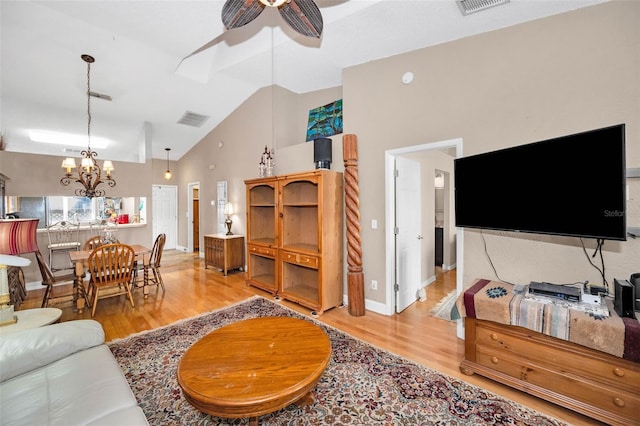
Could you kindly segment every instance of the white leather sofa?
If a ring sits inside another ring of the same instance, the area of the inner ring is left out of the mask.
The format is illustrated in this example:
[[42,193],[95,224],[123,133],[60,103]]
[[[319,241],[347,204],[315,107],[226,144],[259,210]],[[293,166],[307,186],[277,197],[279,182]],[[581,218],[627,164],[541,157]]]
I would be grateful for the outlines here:
[[100,323],[92,320],[76,320],[18,332],[0,337],[0,424],[5,425],[149,425],[115,359],[109,349],[104,343],[104,332]]

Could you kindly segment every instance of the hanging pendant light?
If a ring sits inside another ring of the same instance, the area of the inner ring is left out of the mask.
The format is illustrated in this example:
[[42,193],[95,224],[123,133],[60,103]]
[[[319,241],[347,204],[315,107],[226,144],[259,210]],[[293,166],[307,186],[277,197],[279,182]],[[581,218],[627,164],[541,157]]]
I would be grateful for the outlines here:
[[166,180],[170,180],[172,177],[172,172],[170,171],[169,164],[169,153],[171,149],[169,148],[165,148],[165,149],[167,152],[167,169],[164,174],[164,179]]
[[[67,186],[73,181],[79,183],[84,187],[75,189],[75,195],[89,198],[106,195],[104,189],[98,188],[99,185],[106,182],[109,187],[116,187],[116,182],[111,176],[111,172],[115,170],[113,163],[109,160],[105,161],[101,170],[96,160],[97,153],[91,150],[91,111],[90,106],[91,100],[90,77],[90,64],[96,61],[92,56],[84,54],[80,56],[87,64],[87,112],[88,116],[87,129],[88,142],[87,149],[82,151],[81,167],[78,170],[77,178],[72,178],[71,169],[76,168],[75,158],[66,158],[62,163],[62,168],[66,169],[65,175],[61,178],[60,182],[63,186]],[[105,177],[102,176],[102,170],[105,172]]]

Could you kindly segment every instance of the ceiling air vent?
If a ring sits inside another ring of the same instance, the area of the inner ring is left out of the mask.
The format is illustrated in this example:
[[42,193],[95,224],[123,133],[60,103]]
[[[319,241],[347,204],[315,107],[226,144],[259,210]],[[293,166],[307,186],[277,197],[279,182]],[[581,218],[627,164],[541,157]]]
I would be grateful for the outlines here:
[[484,10],[493,7],[509,3],[511,0],[455,0],[462,14],[466,15]]
[[194,127],[200,127],[211,117],[203,115],[188,111],[186,111],[183,115],[178,121],[178,123]]

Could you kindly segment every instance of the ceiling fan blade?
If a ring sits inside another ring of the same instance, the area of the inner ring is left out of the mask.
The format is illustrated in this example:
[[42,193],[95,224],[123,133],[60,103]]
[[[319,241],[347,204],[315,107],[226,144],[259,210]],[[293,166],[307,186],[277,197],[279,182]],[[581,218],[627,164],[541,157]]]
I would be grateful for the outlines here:
[[262,12],[266,6],[262,4],[259,0],[227,0],[224,5],[222,11],[222,22],[227,30],[243,26],[254,20]]
[[225,39],[224,38],[224,33],[211,40],[204,45],[200,47],[183,58],[182,59],[178,65],[179,68],[182,63],[182,62],[191,57],[216,45]]
[[310,37],[320,38],[323,28],[323,21],[322,16],[318,7],[313,0],[290,0],[279,7],[280,14],[287,23],[297,32],[303,35]]

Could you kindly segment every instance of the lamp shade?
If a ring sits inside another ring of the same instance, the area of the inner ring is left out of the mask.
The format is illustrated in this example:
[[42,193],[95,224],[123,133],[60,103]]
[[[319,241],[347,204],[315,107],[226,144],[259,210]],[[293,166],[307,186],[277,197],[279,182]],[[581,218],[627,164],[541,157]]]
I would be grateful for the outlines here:
[[11,255],[0,254],[0,265],[12,266],[23,267],[28,266],[31,262],[30,260],[19,256]]
[[229,216],[233,214],[233,207],[231,203],[230,202],[226,202],[228,203],[225,203],[224,212],[225,215]]
[[35,252],[40,250],[37,243],[37,228],[39,219],[12,219],[10,220],[0,220],[0,254],[16,255]]
[[110,172],[115,170],[114,166],[111,160],[105,160],[103,164],[103,170],[107,172]]
[[68,174],[69,173],[70,173],[72,168],[76,168],[75,158],[68,158],[70,157],[64,159],[62,163],[62,168],[65,168]]

